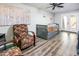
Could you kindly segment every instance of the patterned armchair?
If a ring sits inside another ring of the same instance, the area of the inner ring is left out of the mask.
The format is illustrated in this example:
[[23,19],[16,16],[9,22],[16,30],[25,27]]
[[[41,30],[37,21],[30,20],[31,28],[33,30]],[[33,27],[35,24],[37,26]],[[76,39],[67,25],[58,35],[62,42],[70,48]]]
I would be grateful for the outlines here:
[[33,35],[29,35],[28,32],[28,28],[26,24],[15,24],[17,25],[13,25],[13,40],[14,44],[18,46],[21,50],[26,48],[32,45],[36,46],[35,45],[35,36],[34,32],[30,31],[32,34]]

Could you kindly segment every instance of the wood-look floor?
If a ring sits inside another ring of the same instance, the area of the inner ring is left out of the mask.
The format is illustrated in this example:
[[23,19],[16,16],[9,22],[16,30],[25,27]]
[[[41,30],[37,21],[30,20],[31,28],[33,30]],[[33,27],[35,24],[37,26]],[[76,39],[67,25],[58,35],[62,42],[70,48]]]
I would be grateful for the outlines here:
[[36,38],[39,40],[36,42],[36,46],[34,48],[33,46],[23,51],[23,55],[26,56],[72,56],[76,55],[76,51],[77,41],[77,34],[64,32],[60,32],[60,33],[51,39],[45,40],[40,38]]

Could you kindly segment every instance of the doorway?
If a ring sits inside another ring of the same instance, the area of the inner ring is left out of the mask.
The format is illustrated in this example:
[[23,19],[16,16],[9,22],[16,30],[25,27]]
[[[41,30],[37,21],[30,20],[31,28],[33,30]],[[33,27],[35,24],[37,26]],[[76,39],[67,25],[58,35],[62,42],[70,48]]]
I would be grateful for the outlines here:
[[62,16],[62,30],[66,31],[75,32],[77,31],[77,17],[74,15],[70,15],[72,16]]

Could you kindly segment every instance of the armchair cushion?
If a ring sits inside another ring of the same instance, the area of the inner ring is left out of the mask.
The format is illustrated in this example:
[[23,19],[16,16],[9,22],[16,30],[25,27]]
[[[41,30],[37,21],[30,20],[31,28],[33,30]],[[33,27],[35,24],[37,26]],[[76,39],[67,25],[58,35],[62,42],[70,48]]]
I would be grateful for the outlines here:
[[22,45],[21,43],[23,49],[24,48],[27,46],[28,48],[28,46],[33,44],[34,42],[33,38],[34,40],[33,36],[29,35],[26,35],[28,36],[21,41]]

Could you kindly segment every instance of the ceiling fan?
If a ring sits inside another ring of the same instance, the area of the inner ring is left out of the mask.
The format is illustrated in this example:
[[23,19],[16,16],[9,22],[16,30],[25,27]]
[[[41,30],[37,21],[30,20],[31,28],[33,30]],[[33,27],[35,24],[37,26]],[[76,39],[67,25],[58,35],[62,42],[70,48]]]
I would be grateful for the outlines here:
[[64,7],[63,4],[65,3],[52,3],[48,4],[50,5],[49,9],[51,7],[53,11],[56,7],[60,8],[63,8]]

